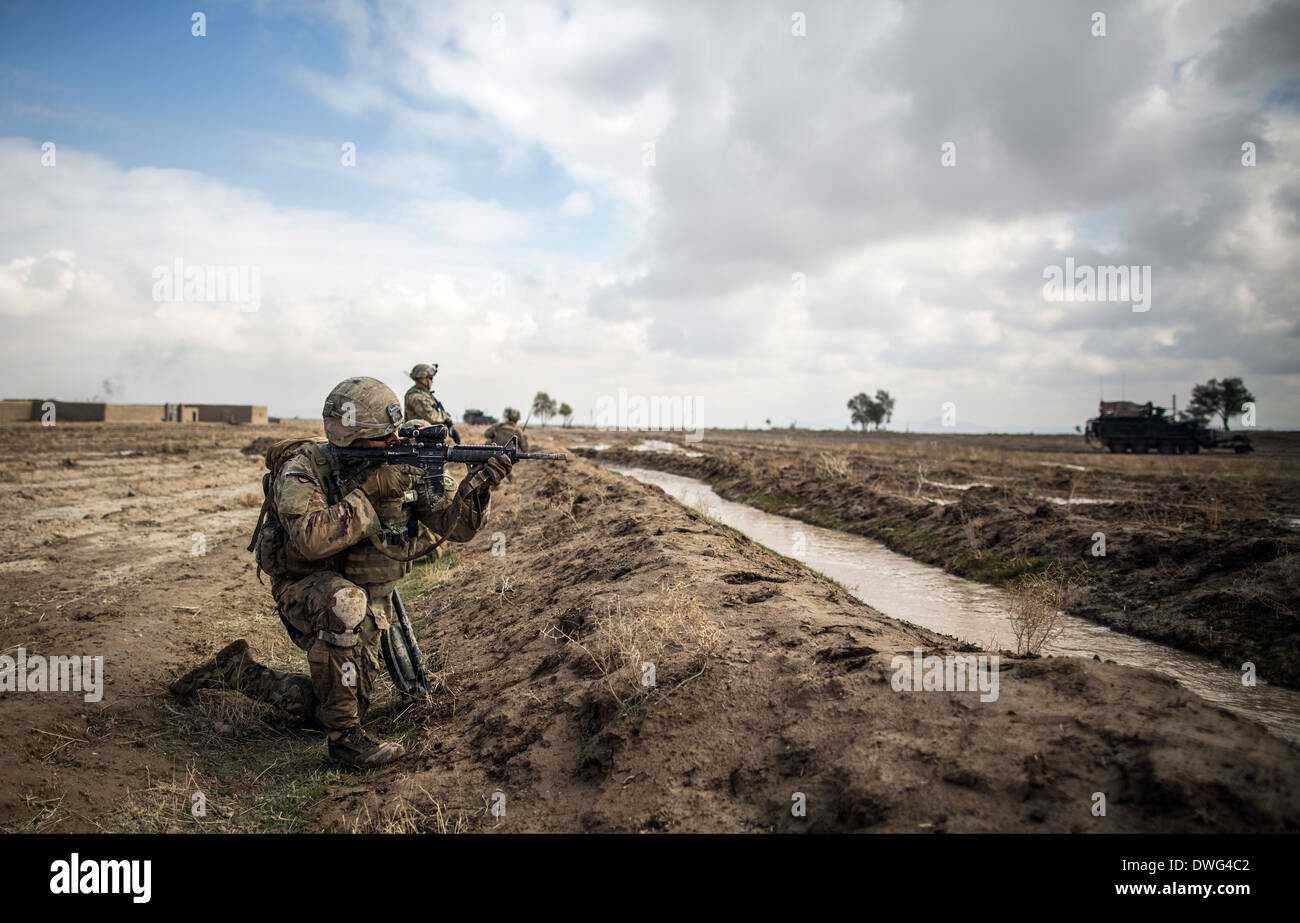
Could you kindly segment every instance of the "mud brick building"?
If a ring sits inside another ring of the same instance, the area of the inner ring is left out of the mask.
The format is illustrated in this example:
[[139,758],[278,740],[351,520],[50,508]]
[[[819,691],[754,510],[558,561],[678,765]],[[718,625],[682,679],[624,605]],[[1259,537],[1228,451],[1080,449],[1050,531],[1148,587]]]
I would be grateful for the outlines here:
[[77,402],[46,399],[0,400],[0,423],[41,421],[44,415],[44,404],[54,404],[54,422],[97,422],[140,423],[163,422],[209,422],[263,424],[268,422],[267,407],[258,405],[160,404],[121,404],[101,402]]
[[257,405],[193,404],[185,404],[185,409],[197,408],[199,422],[245,423],[254,424],[268,424],[268,411],[266,406]]
[[[24,422],[39,418],[39,402],[34,402],[30,400],[17,400],[7,399],[0,402],[0,423]],[[36,404],[36,415],[33,415],[33,404]]]

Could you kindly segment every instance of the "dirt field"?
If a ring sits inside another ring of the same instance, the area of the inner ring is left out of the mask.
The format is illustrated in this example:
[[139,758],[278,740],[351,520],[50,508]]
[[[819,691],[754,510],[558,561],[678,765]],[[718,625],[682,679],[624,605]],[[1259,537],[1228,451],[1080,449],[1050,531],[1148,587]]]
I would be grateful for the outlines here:
[[[1251,433],[1258,451],[1249,456],[1204,453],[1197,456],[1114,456],[1089,450],[1080,436],[977,436],[709,431],[701,444],[686,446],[678,434],[670,440],[699,453],[629,451],[644,435],[584,432],[571,441],[612,446],[598,455],[602,461],[656,468],[707,480],[721,496],[816,524],[876,538],[895,550],[977,580],[1004,585],[1030,573],[1051,569],[1069,582],[1066,610],[1117,629],[1208,656],[1236,669],[1252,661],[1263,679],[1293,688],[1300,687],[1300,451],[1300,433]],[[1094,555],[1098,532],[1104,535],[1105,556]]]
[[[257,436],[302,433],[303,423],[256,428],[215,425],[14,425],[3,427],[0,651],[104,656],[107,681],[102,702],[87,703],[76,693],[0,693],[0,829],[12,831],[313,831],[317,830],[1054,832],[1295,831],[1300,828],[1300,750],[1152,673],[1080,659],[1003,660],[997,700],[984,702],[977,693],[895,692],[890,683],[894,654],[949,654],[952,640],[885,618],[834,584],[643,486],[580,458],[563,466],[523,465],[496,498],[487,528],[451,558],[413,573],[404,591],[440,688],[429,705],[402,706],[385,684],[368,723],[376,733],[400,737],[414,752],[395,767],[354,776],[328,766],[322,737],[231,693],[203,693],[188,708],[169,699],[166,683],[229,640],[246,636],[261,659],[281,668],[302,668],[244,551],[260,502],[261,458],[240,452]],[[1157,492],[1140,459],[1117,459],[1122,467],[1089,468],[1074,489],[1149,505]],[[911,509],[906,463],[855,449],[848,472],[871,471]],[[1199,484],[1237,484],[1230,457],[1184,475],[1196,498],[1178,507],[1188,517],[1207,502]],[[985,494],[977,534],[999,549],[998,532],[1018,526],[993,511],[1002,491],[1026,508],[1019,483]],[[815,478],[788,455],[772,462],[774,498],[799,496]],[[931,462],[918,450],[923,477],[952,482],[975,471],[964,450]],[[1251,482],[1283,504],[1284,477],[1261,456]],[[1074,474],[1042,466],[1033,490],[1064,492]],[[937,527],[952,507],[917,503],[917,522]],[[534,432],[538,448],[563,448],[582,434]],[[1045,534],[1059,527],[1053,505],[1041,504]],[[738,450],[706,442],[716,465]],[[1111,518],[1117,536],[1147,534]],[[1106,796],[1106,816],[1091,814],[1096,792]],[[879,503],[865,483],[853,503]],[[1034,470],[1038,457],[1000,475]],[[1245,515],[1223,502],[1222,519]],[[791,814],[802,794],[807,816]],[[191,814],[198,793],[207,811]]]

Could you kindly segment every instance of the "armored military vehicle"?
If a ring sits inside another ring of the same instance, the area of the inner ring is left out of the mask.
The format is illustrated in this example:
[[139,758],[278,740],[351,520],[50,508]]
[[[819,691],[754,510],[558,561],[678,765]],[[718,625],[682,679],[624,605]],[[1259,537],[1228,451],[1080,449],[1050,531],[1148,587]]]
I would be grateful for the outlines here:
[[463,422],[470,425],[490,425],[498,422],[495,417],[488,415],[477,409],[467,409],[464,413],[463,418]]
[[1162,407],[1127,401],[1102,401],[1098,417],[1088,421],[1084,436],[1089,445],[1100,445],[1113,453],[1124,452],[1145,453],[1153,449],[1163,454],[1196,454],[1203,448],[1232,448],[1238,455],[1254,451],[1249,439],[1245,435],[1221,433],[1209,429],[1194,420],[1177,420]]

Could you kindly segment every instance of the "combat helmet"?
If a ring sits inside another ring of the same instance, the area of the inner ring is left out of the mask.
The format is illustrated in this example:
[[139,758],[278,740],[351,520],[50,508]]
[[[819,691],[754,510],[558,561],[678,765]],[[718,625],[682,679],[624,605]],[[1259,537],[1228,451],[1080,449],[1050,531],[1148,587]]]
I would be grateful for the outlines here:
[[403,417],[402,409],[394,392],[377,379],[366,377],[355,377],[344,380],[334,387],[327,398],[322,412],[325,434],[331,444],[342,447],[350,445],[355,439],[383,439],[396,430]]
[[413,380],[417,380],[423,378],[431,378],[437,375],[438,366],[437,363],[419,363],[413,367],[408,376]]
[[514,408],[506,408],[503,414],[506,420],[512,423],[517,423],[520,418],[520,412]]

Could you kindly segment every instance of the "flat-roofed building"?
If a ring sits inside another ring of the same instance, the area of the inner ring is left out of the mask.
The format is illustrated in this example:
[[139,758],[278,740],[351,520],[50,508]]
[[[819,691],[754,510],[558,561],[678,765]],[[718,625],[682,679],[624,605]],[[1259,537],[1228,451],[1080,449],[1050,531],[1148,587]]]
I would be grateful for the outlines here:
[[268,424],[268,412],[266,406],[253,405],[186,404],[187,408],[194,407],[198,409],[198,422],[212,422],[262,424]]
[[109,422],[132,423],[171,422],[189,423],[208,422],[255,424],[266,425],[269,421],[267,407],[259,405],[171,404],[125,404],[78,401],[57,401],[50,399],[8,399],[0,402],[0,423],[42,421],[45,415],[45,405],[53,405],[53,422]]

